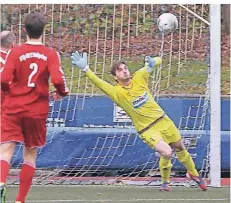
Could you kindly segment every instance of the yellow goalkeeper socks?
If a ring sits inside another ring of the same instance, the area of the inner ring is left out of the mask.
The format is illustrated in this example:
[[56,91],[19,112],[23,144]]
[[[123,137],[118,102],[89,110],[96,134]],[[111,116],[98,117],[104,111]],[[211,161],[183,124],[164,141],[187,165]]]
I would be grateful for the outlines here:
[[190,173],[191,175],[195,176],[199,176],[199,175],[195,167],[194,161],[193,160],[191,156],[185,148],[184,150],[177,152],[176,153],[177,156],[179,161],[181,162]]
[[160,172],[162,180],[162,183],[167,182],[169,183],[170,182],[169,178],[171,173],[172,164],[171,163],[171,159],[166,159],[162,157],[161,157],[159,162]]

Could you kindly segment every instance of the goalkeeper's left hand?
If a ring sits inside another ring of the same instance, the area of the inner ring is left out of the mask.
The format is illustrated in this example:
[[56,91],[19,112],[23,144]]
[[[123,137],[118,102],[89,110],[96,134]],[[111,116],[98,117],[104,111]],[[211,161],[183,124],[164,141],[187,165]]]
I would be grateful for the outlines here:
[[86,52],[85,52],[82,54],[80,54],[77,50],[74,54],[73,52],[71,57],[72,59],[72,65],[75,65],[81,69],[82,71],[87,72],[89,69],[88,60],[88,56]]
[[160,65],[162,63],[162,59],[159,57],[155,57],[153,58],[149,56],[146,56],[145,59],[145,67],[146,67],[148,72],[152,72],[154,67]]

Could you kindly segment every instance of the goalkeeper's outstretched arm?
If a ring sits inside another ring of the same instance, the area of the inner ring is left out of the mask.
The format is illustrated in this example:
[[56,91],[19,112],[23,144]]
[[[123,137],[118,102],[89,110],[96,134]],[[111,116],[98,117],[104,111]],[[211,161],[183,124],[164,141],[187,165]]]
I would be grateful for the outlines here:
[[154,69],[154,68],[162,63],[162,59],[160,57],[156,57],[152,58],[150,56],[146,56],[145,59],[145,67],[144,67],[148,73],[151,73]]
[[106,94],[114,100],[116,100],[116,90],[115,86],[112,85],[105,81],[101,79],[97,76],[96,76],[89,68],[86,72],[87,77],[91,80],[93,84],[94,84]]
[[101,79],[92,72],[89,67],[88,62],[88,58],[87,53],[80,54],[77,50],[76,52],[72,54],[72,64],[77,66],[79,68],[84,72],[85,72],[87,76],[93,83],[94,84],[106,94],[116,102],[116,87],[112,85]]
[[160,57],[156,57],[152,58],[150,56],[146,56],[145,59],[145,63],[144,67],[140,69],[135,73],[134,77],[140,81],[143,81],[143,83],[147,84],[147,81],[150,75],[154,70],[157,67],[155,66],[159,66],[162,62],[162,59]]

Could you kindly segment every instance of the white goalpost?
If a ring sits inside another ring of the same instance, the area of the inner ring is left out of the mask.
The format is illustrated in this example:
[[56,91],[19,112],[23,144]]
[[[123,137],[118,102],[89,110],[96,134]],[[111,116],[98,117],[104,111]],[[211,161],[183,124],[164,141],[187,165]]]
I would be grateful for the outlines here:
[[211,80],[210,78],[211,98],[211,120],[210,127],[211,125],[210,144],[210,171],[211,185],[215,187],[221,187],[221,9],[219,4],[212,4],[210,7],[210,40],[211,42],[210,47],[211,54],[210,61],[210,65],[211,69],[210,74]]
[[183,5],[179,5],[195,16],[210,26],[210,73],[209,75],[210,79],[209,86],[210,84],[210,93],[211,101],[210,99],[211,107],[211,121],[210,126],[211,130],[210,135],[210,170],[211,186],[217,187],[221,187],[221,11],[220,4],[210,4],[210,23],[196,14],[185,6]]
[[185,6],[180,4],[181,8],[182,7],[195,16],[210,26],[210,71],[209,75],[210,79],[209,85],[210,85],[211,109],[210,138],[210,152],[209,156],[210,160],[210,170],[211,186],[217,187],[221,187],[221,11],[220,4],[210,4],[210,23],[189,9]]
[[[142,67],[145,55],[162,56],[163,64],[154,71],[149,80],[149,86],[156,100],[163,108],[179,129],[183,137],[185,145],[191,154],[200,173],[206,180],[210,186],[221,187],[221,131],[221,22],[220,5],[197,4],[193,5],[152,5],[148,4],[130,5],[115,5],[46,4],[36,5],[30,4],[28,5],[1,5],[1,27],[15,32],[17,43],[23,43],[25,39],[23,30],[22,20],[26,13],[34,9],[38,9],[45,13],[48,21],[43,38],[46,45],[54,48],[60,53],[63,67],[71,94],[60,101],[50,103],[50,110],[47,122],[48,129],[46,146],[39,150],[36,176],[34,180],[34,184],[113,184],[160,185],[159,156],[139,139],[129,117],[96,87],[78,70],[71,65],[70,54],[75,51],[87,51],[89,55],[90,68],[101,78],[112,84],[116,84],[110,74],[110,68],[113,62],[122,59],[127,62],[132,73]],[[179,26],[175,33],[163,35],[158,29],[156,23],[158,16],[165,12],[173,13],[178,18]],[[185,179],[185,169],[173,156],[172,161],[173,167],[171,176],[174,185],[194,185],[195,183]],[[14,184],[18,181],[17,176],[22,160],[22,146],[18,146],[12,161],[12,168],[9,183]]]

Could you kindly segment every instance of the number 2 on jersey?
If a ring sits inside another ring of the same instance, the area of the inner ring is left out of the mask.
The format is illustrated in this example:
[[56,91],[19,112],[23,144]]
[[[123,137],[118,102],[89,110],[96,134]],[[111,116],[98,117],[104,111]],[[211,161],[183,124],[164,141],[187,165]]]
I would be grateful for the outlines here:
[[29,68],[33,70],[29,76],[28,79],[28,87],[35,87],[35,83],[30,81],[32,80],[32,79],[35,74],[37,73],[38,69],[38,65],[35,63],[31,63],[29,67]]

